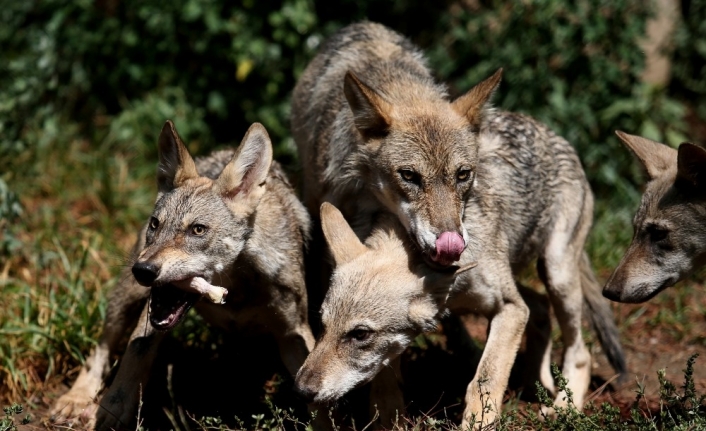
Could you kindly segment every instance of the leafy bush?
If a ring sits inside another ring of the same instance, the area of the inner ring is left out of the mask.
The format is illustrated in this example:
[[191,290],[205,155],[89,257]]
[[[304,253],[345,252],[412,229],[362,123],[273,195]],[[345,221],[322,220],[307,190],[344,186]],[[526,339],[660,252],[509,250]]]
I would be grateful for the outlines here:
[[[136,99],[165,92],[159,88],[177,88],[184,93],[183,102],[193,107],[209,126],[210,134],[200,127],[199,138],[209,143],[239,140],[250,122],[262,121],[278,140],[287,135],[287,95],[294,83],[292,71],[305,63],[303,35],[309,33],[316,21],[311,2],[304,0],[289,0],[279,3],[246,1],[239,3],[209,0],[190,0],[166,3],[153,0],[83,1],[69,2],[54,0],[38,2],[15,2],[7,0],[1,3],[0,20],[0,74],[11,84],[0,86],[0,148],[3,153],[20,151],[30,145],[22,136],[27,122],[40,124],[50,115],[58,113],[80,122],[85,132],[101,124],[100,115],[111,116],[130,109]],[[160,118],[158,126],[150,128],[149,136],[154,137],[165,118]]]
[[640,82],[640,74],[643,69],[643,53],[635,44],[644,35],[646,19],[649,15],[649,3],[633,0],[606,2],[525,1],[508,3],[496,0],[478,1],[473,8],[453,7],[440,24],[445,30],[430,51],[436,70],[459,91],[464,91],[500,67],[504,67],[504,81],[495,99],[498,106],[509,110],[525,112],[545,122],[577,147],[594,188],[601,194],[619,194],[622,198],[635,199],[634,173],[628,154],[617,142],[613,130],[620,129],[677,144],[683,139],[683,110],[681,104],[669,99],[665,93],[647,87]]
[[21,245],[20,244],[11,228],[11,224],[22,214],[22,209],[16,194],[9,189],[5,181],[0,177],[0,256],[7,256]]
[[[672,67],[673,77],[672,88],[679,96],[694,106],[697,117],[703,121],[706,117],[706,3],[699,1],[681,1],[682,17],[675,31],[673,61]],[[706,139],[702,132],[701,139]]]

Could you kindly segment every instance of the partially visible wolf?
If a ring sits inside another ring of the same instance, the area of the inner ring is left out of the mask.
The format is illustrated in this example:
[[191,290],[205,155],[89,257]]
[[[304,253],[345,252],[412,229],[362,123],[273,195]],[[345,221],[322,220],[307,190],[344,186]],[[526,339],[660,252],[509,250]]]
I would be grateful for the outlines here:
[[706,150],[690,143],[682,143],[677,150],[660,143],[618,131],[618,136],[645,166],[649,179],[639,207],[633,219],[634,229],[633,240],[621,261],[606,284],[603,291],[604,296],[614,301],[632,303],[647,301],[666,288],[681,280],[706,263]]
[[[610,361],[618,373],[625,373],[624,357],[610,308],[602,297],[583,247],[592,222],[593,198],[576,152],[567,141],[527,116],[489,110],[485,105],[500,80],[500,71],[450,103],[446,90],[434,81],[421,52],[402,36],[378,24],[366,22],[347,26],[325,43],[298,82],[293,94],[292,129],[304,166],[304,200],[312,214],[325,200],[339,207],[360,238],[366,238],[372,230],[376,213],[390,212],[402,223],[416,251],[432,268],[444,269],[459,261],[464,264],[477,260],[478,267],[461,275],[454,285],[455,299],[466,311],[483,314],[491,320],[489,336],[476,376],[468,387],[466,399],[465,424],[482,412],[486,400],[499,407],[529,313],[512,276],[535,258],[560,324],[565,348],[563,373],[568,379],[577,405],[581,405],[590,377],[590,355],[580,334],[583,300]],[[359,370],[343,384],[316,400],[330,400],[342,395],[352,383],[360,384],[366,374]],[[318,361],[316,373],[326,373],[327,361]],[[374,279],[380,286],[394,281],[381,276]],[[306,378],[298,377],[298,388],[305,391]],[[544,385],[554,388],[550,378],[543,378]],[[359,364],[368,371],[373,364]],[[484,415],[491,422],[495,414]],[[481,395],[489,389],[490,398]]]
[[[310,228],[309,216],[297,198],[279,165],[272,160],[271,142],[264,128],[256,123],[251,126],[237,150],[223,150],[193,161],[172,123],[167,121],[159,138],[158,196],[150,221],[142,230],[132,252],[132,275],[126,270],[110,297],[101,340],[86,362],[70,391],[57,400],[51,412],[55,422],[76,421],[81,415],[91,426],[95,415],[97,430],[120,429],[134,425],[141,389],[148,380],[152,362],[166,330],[175,326],[193,305],[209,323],[233,330],[245,327],[271,333],[277,342],[282,360],[291,374],[295,374],[315,342],[307,321],[307,299],[304,281],[303,255]],[[200,300],[200,296],[176,287],[194,279],[200,279],[228,288],[225,305]],[[102,397],[98,411],[92,400],[97,394],[110,365],[110,356],[119,349],[120,340],[129,328],[134,328],[114,381]]]

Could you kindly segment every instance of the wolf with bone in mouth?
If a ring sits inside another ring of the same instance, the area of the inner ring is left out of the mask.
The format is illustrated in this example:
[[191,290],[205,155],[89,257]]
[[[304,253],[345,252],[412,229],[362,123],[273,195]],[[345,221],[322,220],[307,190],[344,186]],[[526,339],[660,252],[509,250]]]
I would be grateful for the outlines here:
[[[180,139],[173,124],[168,121],[163,128],[159,138],[158,192],[156,204],[150,220],[142,230],[132,252],[132,265],[121,278],[121,283],[111,292],[102,336],[98,345],[89,357],[70,391],[57,400],[52,410],[54,423],[83,419],[98,430],[121,429],[134,425],[141,389],[148,380],[151,366],[165,332],[179,323],[193,305],[209,323],[231,329],[259,327],[273,335],[278,345],[281,358],[290,373],[294,375],[313,346],[314,339],[307,321],[307,299],[304,279],[303,252],[309,235],[310,219],[278,164],[272,160],[272,146],[266,130],[259,124],[252,124],[237,150],[225,150],[194,160]],[[102,397],[99,410],[92,400],[97,394],[108,371],[110,355],[118,350],[121,338],[130,328],[134,328],[114,381]]]

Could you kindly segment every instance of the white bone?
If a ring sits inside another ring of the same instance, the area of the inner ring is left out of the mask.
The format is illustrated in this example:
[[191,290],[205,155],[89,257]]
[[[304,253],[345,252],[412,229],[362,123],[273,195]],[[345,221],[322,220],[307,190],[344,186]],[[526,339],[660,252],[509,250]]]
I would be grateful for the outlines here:
[[218,304],[225,304],[225,298],[228,293],[227,289],[217,286],[212,285],[204,279],[200,277],[193,277],[171,283],[184,290],[200,294],[205,296],[212,302]]

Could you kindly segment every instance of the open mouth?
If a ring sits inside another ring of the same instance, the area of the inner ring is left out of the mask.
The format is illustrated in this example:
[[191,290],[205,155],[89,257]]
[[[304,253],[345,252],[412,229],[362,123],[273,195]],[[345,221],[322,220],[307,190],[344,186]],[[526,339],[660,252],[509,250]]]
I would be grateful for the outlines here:
[[167,330],[172,328],[180,322],[189,310],[201,296],[197,294],[188,292],[170,284],[165,284],[151,287],[151,292],[149,302],[150,312],[149,319],[153,327],[158,330]]

